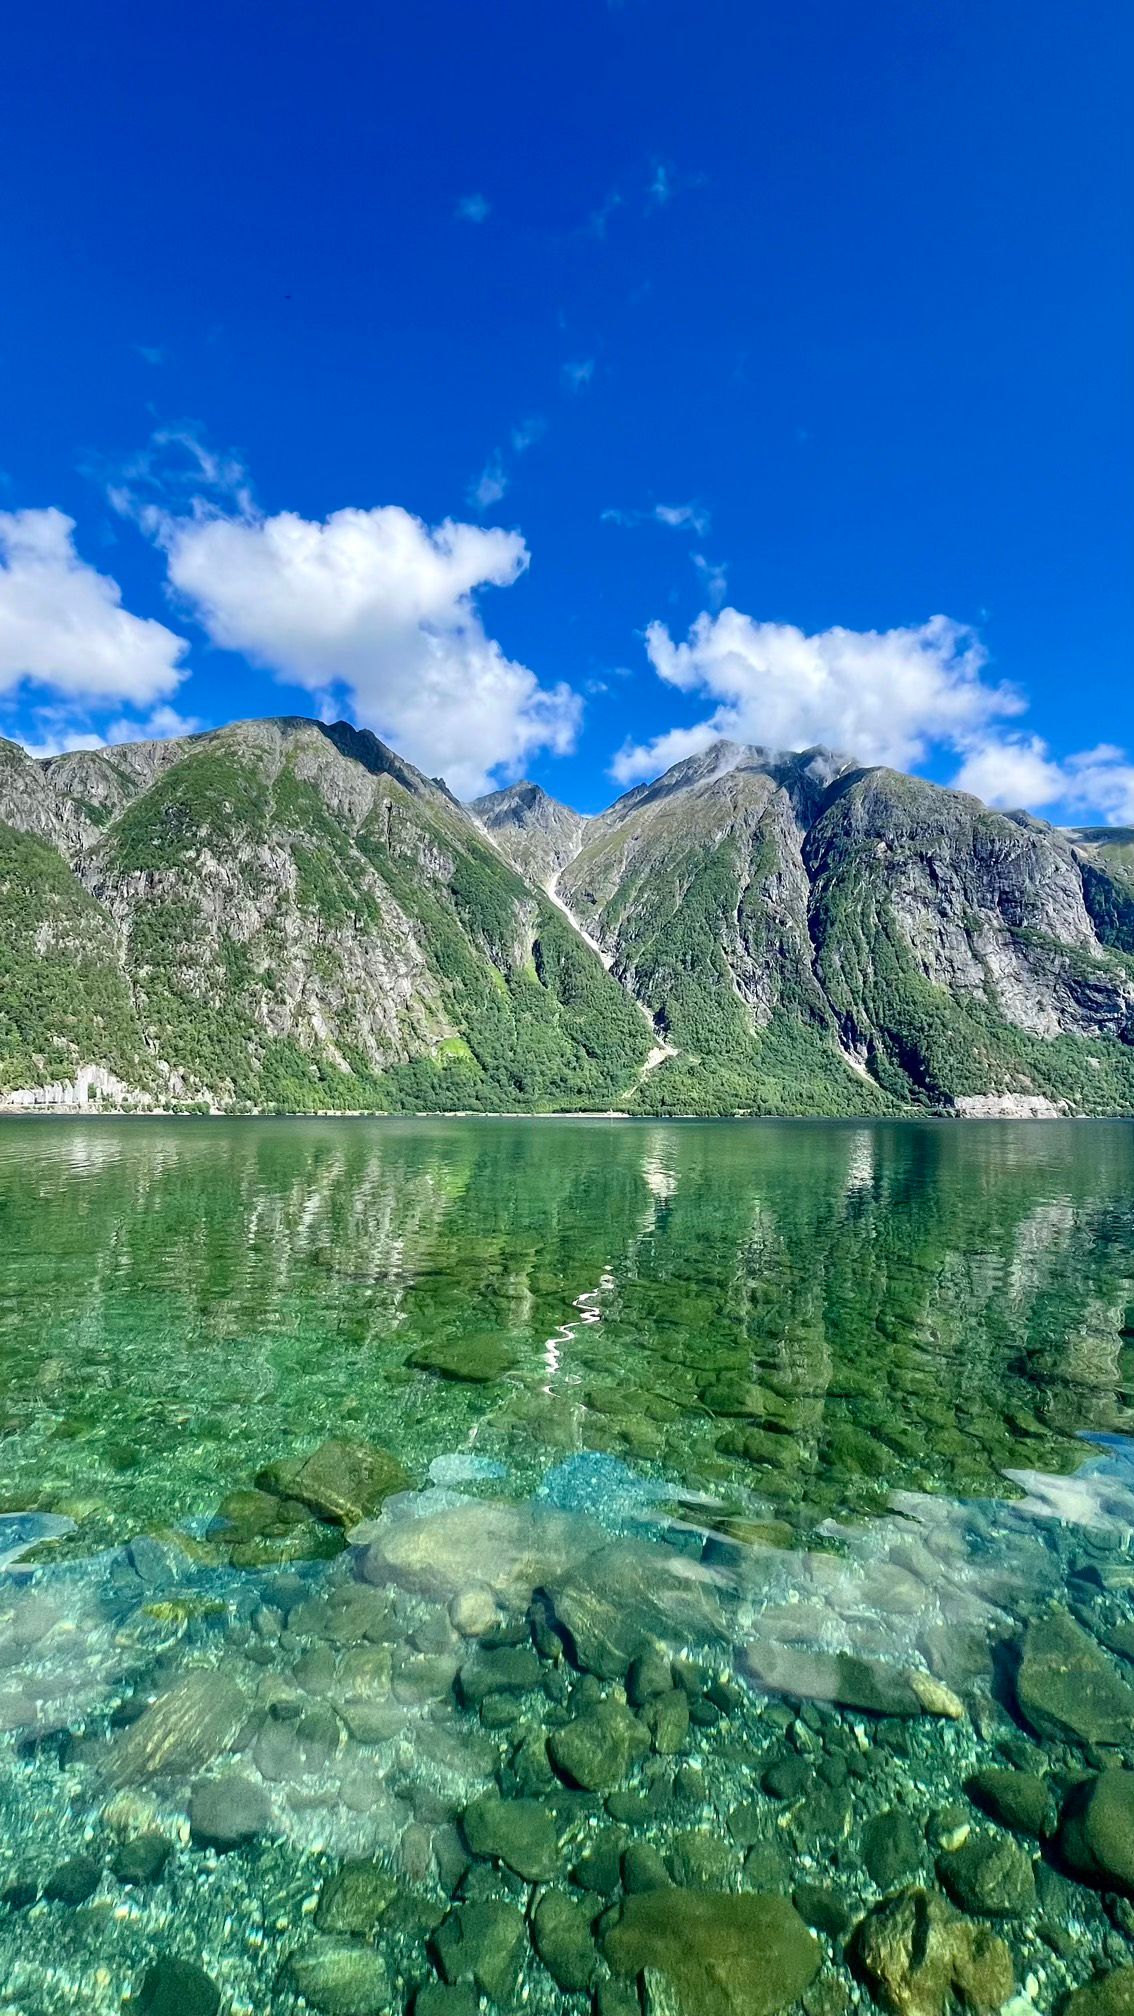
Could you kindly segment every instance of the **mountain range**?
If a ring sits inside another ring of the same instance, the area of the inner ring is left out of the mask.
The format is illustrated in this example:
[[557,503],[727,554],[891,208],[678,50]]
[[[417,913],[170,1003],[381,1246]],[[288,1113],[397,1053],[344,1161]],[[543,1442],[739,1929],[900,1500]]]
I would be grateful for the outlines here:
[[824,748],[784,754],[719,742],[586,818],[525,781],[464,806],[372,735],[349,726],[291,718],[242,723],[207,734],[36,758],[0,740],[0,1104],[299,1111],[621,1111],[644,1114],[1134,1113],[1134,830],[1065,830],[885,768],[865,768]]

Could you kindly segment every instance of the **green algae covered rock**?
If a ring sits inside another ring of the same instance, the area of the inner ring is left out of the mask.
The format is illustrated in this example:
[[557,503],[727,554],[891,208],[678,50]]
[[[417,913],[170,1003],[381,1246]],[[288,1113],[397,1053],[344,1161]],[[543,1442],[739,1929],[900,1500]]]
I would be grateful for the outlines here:
[[325,1933],[368,1937],[388,1911],[398,1893],[398,1882],[395,1876],[376,1862],[360,1860],[346,1863],[323,1887],[315,1919],[316,1927]]
[[1035,1879],[1030,1856],[1008,1833],[973,1832],[958,1849],[937,1859],[937,1876],[955,1903],[973,1916],[1024,1916],[1036,1907]]
[[538,1801],[529,1799],[503,1799],[491,1792],[471,1802],[465,1810],[462,1822],[464,1837],[471,1852],[479,1858],[499,1861],[529,1882],[543,1881],[555,1874],[558,1866],[558,1851],[554,1821],[548,1809]]
[[1065,1803],[1057,1842],[1064,1860],[1082,1880],[1134,1896],[1134,1770],[1112,1768],[1073,1789]]
[[516,1368],[516,1354],[506,1339],[497,1332],[480,1332],[470,1336],[434,1340],[415,1351],[407,1362],[413,1369],[427,1372],[446,1381],[476,1384],[492,1384],[507,1377]]
[[967,1782],[966,1790],[975,1803],[992,1818],[1016,1832],[1041,1840],[1054,1831],[1056,1814],[1055,1803],[1047,1784],[1038,1774],[1020,1769],[990,1766],[977,1771]]
[[1063,2003],[1060,2016],[1134,2016],[1134,1966],[1126,1966],[1091,1981],[1072,1992]]
[[532,1916],[532,1942],[539,1957],[559,1987],[566,1993],[581,1993],[590,1986],[597,1964],[597,1953],[591,1931],[590,1916],[579,1903],[561,1891],[549,1890],[543,1894]]
[[821,1949],[788,1899],[750,1894],[726,1895],[670,1887],[629,1896],[604,1939],[603,1952],[614,1974],[631,1977],[647,1970],[666,1976],[676,2016],[770,2016],[794,2002],[811,1983],[819,1967]]
[[390,1983],[385,1961],[373,1947],[357,1942],[339,1943],[329,1941],[319,1943],[292,1957],[289,1969],[292,1986],[320,2016],[387,2016],[390,2004]]
[[605,1700],[550,1734],[547,1749],[558,1772],[577,1788],[598,1793],[609,1793],[622,1783],[631,1768],[650,1747],[650,1736],[626,1705],[613,1700]]
[[433,1947],[441,1971],[450,1985],[468,1979],[497,2002],[506,2003],[517,1988],[525,1938],[525,1920],[520,1908],[505,1901],[466,1902],[448,1916],[434,1936]]
[[147,1971],[138,1994],[125,2006],[137,2016],[214,2016],[220,2006],[220,1994],[215,1984],[203,1970],[191,1962],[163,1955]]
[[914,1886],[882,1901],[861,1920],[852,1938],[851,1958],[877,2001],[894,2016],[945,2016],[955,2000],[967,2009],[980,2012],[998,2009],[1012,1993],[1014,1982],[1013,1964],[1007,1944],[985,1927],[975,1925],[953,1912],[941,1894]]
[[1096,1643],[1065,1610],[1055,1609],[1029,1625],[1024,1638],[1016,1684],[1017,1703],[1025,1719],[1040,1736],[1083,1743],[1119,1744],[1134,1739],[1134,1690],[1108,1662]]
[[320,1519],[349,1529],[376,1513],[387,1497],[410,1487],[412,1479],[392,1453],[363,1441],[327,1440],[305,1459],[288,1483],[288,1495],[309,1508]]

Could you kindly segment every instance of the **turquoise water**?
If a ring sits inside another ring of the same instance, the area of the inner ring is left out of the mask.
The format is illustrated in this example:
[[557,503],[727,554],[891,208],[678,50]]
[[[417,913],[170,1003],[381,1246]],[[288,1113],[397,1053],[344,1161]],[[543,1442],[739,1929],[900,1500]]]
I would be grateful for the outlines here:
[[337,2012],[515,2010],[734,2016],[802,2001],[812,2016],[876,2002],[920,2016],[950,2005],[1057,2009],[1068,1992],[1134,1957],[1134,1552],[1129,1430],[1134,1389],[1134,1132],[1126,1123],[916,1123],[5,1122],[0,1138],[0,2008],[26,2013],[161,2008]]

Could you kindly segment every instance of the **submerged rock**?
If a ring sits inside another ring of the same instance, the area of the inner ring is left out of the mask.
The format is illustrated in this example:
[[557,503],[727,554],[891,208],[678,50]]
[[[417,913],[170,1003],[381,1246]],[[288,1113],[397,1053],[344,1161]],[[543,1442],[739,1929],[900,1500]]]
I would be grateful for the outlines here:
[[548,1751],[557,1770],[574,1786],[596,1793],[609,1793],[622,1783],[631,1768],[650,1747],[650,1735],[626,1705],[615,1700],[603,1700],[593,1709],[552,1732],[548,1739]]
[[302,1503],[322,1519],[349,1529],[374,1514],[389,1495],[409,1489],[412,1480],[399,1461],[389,1451],[365,1442],[329,1439],[308,1456],[288,1482],[288,1495]]
[[965,1788],[975,1803],[995,1820],[1017,1832],[1039,1839],[1045,1838],[1054,1830],[1056,1815],[1055,1803],[1046,1782],[1035,1773],[1020,1769],[988,1767],[975,1773]]
[[937,1875],[955,1903],[970,1914],[980,1916],[1023,1916],[1035,1908],[1036,1898],[1033,1868],[1029,1855],[1009,1834],[980,1832],[971,1834],[955,1852],[942,1855],[937,1861]]
[[538,1955],[559,1987],[566,1993],[582,1993],[590,1986],[597,1966],[597,1953],[592,1936],[590,1916],[580,1904],[561,1891],[549,1890],[543,1894],[532,1916],[532,1941]]
[[650,1970],[666,1977],[674,2016],[768,2016],[794,2002],[812,1982],[820,1964],[820,1949],[812,1934],[787,1898],[753,1895],[723,1895],[669,1887],[629,1896],[605,1936],[603,1950],[612,1971],[623,1976]]
[[1063,1811],[1058,1838],[1059,1849],[1066,1863],[1081,1879],[1134,1897],[1134,1771],[1115,1767],[1072,1789]]
[[398,1880],[392,1873],[374,1861],[353,1861],[345,1864],[323,1887],[314,1923],[320,1931],[333,1934],[369,1937],[390,1907],[398,1893]]
[[537,1588],[562,1578],[581,1558],[605,1544],[605,1536],[588,1522],[547,1508],[487,1500],[469,1500],[410,1518],[384,1518],[372,1533],[359,1570],[370,1584],[396,1583],[444,1602],[473,1582],[482,1585],[500,1604],[524,1608]]
[[954,1997],[966,2008],[976,2011],[996,2010],[1012,1993],[1014,1978],[1012,1958],[1006,1943],[986,1928],[971,1924],[952,1911],[940,1895],[915,1886],[883,1901],[865,1916],[853,1934],[852,1957],[876,2000],[894,2016],[945,2016]]
[[189,1810],[191,1834],[195,1844],[224,1852],[239,1847],[272,1827],[271,1801],[263,1785],[239,1774],[231,1773],[215,1779],[203,1781],[193,1789]]
[[461,1824],[468,1847],[477,1857],[499,1861],[529,1882],[545,1881],[556,1872],[558,1861],[556,1832],[551,1813],[538,1801],[526,1799],[505,1800],[494,1794],[487,1794],[473,1801],[465,1810]]
[[914,1717],[928,1711],[906,1674],[896,1667],[845,1652],[828,1653],[756,1640],[744,1648],[741,1661],[748,1675],[767,1691],[801,1699],[824,1700],[843,1707],[882,1716]]
[[320,2016],[386,2016],[389,2009],[390,1983],[385,1961],[374,1948],[364,1944],[327,1942],[314,1945],[291,1959],[289,1970],[293,1987]]
[[432,1942],[438,1963],[447,1983],[453,1984],[469,1979],[496,2002],[507,2002],[517,1985],[525,1940],[525,1919],[519,1907],[502,1900],[463,1903],[445,1919]]
[[726,1634],[726,1614],[718,1587],[712,1576],[688,1556],[666,1547],[628,1540],[607,1544],[546,1586],[556,1624],[567,1639],[576,1665],[604,1680],[623,1680],[637,1658],[661,1645],[720,1641]]
[[1061,2016],[1134,2016],[1134,1966],[1126,1966],[1091,1981],[1074,1991],[1063,2004]]
[[211,1668],[191,1671],[155,1701],[113,1741],[105,1768],[106,1779],[118,1787],[153,1778],[191,1775],[211,1762],[227,1748],[245,1716],[246,1704],[243,1690],[230,1674]]
[[220,1993],[213,1981],[201,1968],[184,1960],[163,1956],[148,1969],[138,1994],[127,2006],[139,2016],[214,2016],[220,2005]]
[[434,1340],[415,1351],[406,1362],[414,1369],[424,1371],[444,1380],[462,1383],[490,1384],[506,1378],[516,1368],[516,1353],[506,1338],[495,1332],[480,1332],[469,1336]]
[[1055,1609],[1027,1627],[1016,1682],[1017,1703],[1025,1719],[1041,1737],[1089,1743],[1116,1744],[1134,1739],[1134,1689],[1112,1668],[1095,1642],[1064,1609]]
[[899,1810],[887,1809],[868,1820],[862,1830],[861,1841],[862,1860],[873,1882],[882,1890],[890,1890],[903,1880],[916,1875],[924,1859],[924,1839],[909,1815]]

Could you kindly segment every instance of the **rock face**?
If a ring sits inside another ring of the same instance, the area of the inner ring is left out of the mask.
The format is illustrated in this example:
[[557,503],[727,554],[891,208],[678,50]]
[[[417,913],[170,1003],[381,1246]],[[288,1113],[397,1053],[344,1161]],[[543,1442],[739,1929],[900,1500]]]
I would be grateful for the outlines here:
[[788,1111],[873,1114],[920,1108],[962,1115],[1134,1111],[1134,884],[1121,835],[1061,833],[1023,814],[992,813],[972,798],[818,749],[783,755],[721,742],[586,819],[524,782],[464,807],[371,735],[337,724],[285,719],[240,724],[206,735],[38,760],[0,740],[0,926],[11,1009],[0,1054],[0,1103],[83,1108],[94,1104],[352,1110],[618,1108],[646,1112]]

